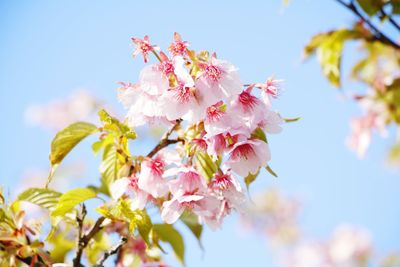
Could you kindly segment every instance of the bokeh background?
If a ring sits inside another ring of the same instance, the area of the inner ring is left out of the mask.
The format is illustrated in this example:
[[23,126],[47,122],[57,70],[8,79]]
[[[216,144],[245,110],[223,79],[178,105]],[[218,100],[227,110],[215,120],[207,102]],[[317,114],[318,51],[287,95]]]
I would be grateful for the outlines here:
[[[216,51],[219,57],[227,59],[239,67],[242,81],[262,81],[271,75],[285,80],[284,90],[273,106],[285,117],[303,117],[299,122],[285,125],[282,134],[271,136],[272,166],[280,178],[263,173],[251,187],[251,195],[273,187],[300,198],[305,206],[301,218],[301,225],[307,234],[320,238],[327,237],[338,224],[349,223],[362,226],[370,230],[378,254],[400,248],[400,188],[399,171],[386,165],[385,156],[390,139],[375,139],[365,159],[361,160],[345,146],[345,139],[349,132],[349,119],[360,111],[348,98],[346,90],[356,90],[361,85],[347,81],[343,92],[333,89],[322,76],[316,60],[302,61],[302,48],[313,34],[352,23],[354,17],[332,0],[293,0],[286,9],[280,0],[256,1],[65,1],[4,1],[0,2],[0,73],[1,155],[0,184],[13,196],[21,184],[21,178],[35,173],[50,168],[47,159],[53,132],[30,126],[25,119],[28,106],[65,98],[78,88],[84,88],[116,109],[114,113],[123,114],[122,106],[116,100],[117,81],[136,81],[143,64],[141,59],[132,60],[133,46],[129,38],[150,35],[151,41],[165,48],[172,39],[173,32],[177,31],[191,43],[191,48]],[[206,228],[203,238],[205,252],[200,251],[193,237],[186,235],[188,267],[207,266],[276,266],[266,245],[266,236],[246,231],[235,214],[226,221],[222,230],[213,232]],[[73,185],[93,183],[98,175],[97,166],[99,159],[92,156],[89,139],[68,157],[69,162],[89,162],[83,174],[73,181]],[[152,140],[144,138],[138,141],[132,150],[139,153],[151,145]],[[358,55],[349,53],[343,63],[345,68]],[[36,182],[25,178],[23,183]]]

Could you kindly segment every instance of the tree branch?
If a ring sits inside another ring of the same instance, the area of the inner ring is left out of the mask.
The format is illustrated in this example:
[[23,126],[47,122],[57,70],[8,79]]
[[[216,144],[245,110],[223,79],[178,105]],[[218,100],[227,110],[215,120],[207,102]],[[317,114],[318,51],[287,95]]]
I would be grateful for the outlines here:
[[108,251],[106,251],[103,255],[97,262],[94,266],[95,267],[103,267],[104,262],[111,256],[117,253],[121,248],[127,241],[127,239],[126,237],[122,237],[117,245],[116,245]]
[[392,16],[386,13],[383,8],[380,10],[383,16],[387,17],[389,21],[392,25],[393,26],[399,31],[400,31],[400,25],[394,20]]
[[[84,216],[80,216],[82,217],[77,218],[79,228],[78,237],[78,247],[75,258],[73,260],[73,266],[76,267],[84,267],[81,262],[82,255],[84,250],[87,246],[89,242],[98,232],[102,230],[102,224],[105,219],[105,217],[99,217],[94,225],[90,231],[85,236],[83,233],[83,224]],[[82,214],[84,214],[83,211]]]
[[174,131],[178,129],[182,120],[180,119],[181,120],[177,120],[175,124],[165,133],[160,141],[147,155],[147,157],[151,158],[152,157],[158,152],[162,149],[170,145],[170,144],[174,144],[179,142],[183,142],[184,140],[179,138],[175,139],[169,139],[169,137]]
[[395,42],[392,40],[375,26],[372,22],[363,16],[357,8],[353,0],[348,3],[347,3],[342,0],[334,0],[351,11],[362,21],[367,24],[370,29],[372,32],[376,40],[378,40],[383,43],[391,46],[396,49],[400,49],[400,45]]

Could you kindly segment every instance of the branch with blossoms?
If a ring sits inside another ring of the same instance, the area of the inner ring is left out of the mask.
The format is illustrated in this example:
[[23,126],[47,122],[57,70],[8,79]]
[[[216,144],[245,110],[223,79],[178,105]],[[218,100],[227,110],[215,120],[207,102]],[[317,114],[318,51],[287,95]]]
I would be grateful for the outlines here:
[[[150,42],[149,37],[131,39],[136,46],[133,57],[142,55],[147,65],[142,69],[137,83],[121,83],[117,96],[128,111],[123,122],[102,109],[98,114],[102,125],[77,121],[58,132],[51,143],[50,159],[51,169],[48,181],[44,188],[30,188],[23,192],[12,203],[4,203],[0,211],[0,226],[9,225],[0,232],[11,236],[16,232],[24,233],[21,243],[16,244],[0,239],[0,267],[8,258],[13,260],[4,264],[17,265],[21,262],[53,264],[78,267],[88,265],[103,266],[113,255],[117,266],[166,266],[162,258],[164,244],[170,244],[179,262],[185,263],[183,236],[174,224],[180,220],[200,242],[204,225],[216,230],[222,227],[224,218],[235,211],[242,212],[247,199],[245,191],[263,170],[276,176],[270,165],[271,155],[267,135],[281,132],[281,125],[294,119],[283,119],[272,107],[272,101],[278,97],[281,81],[270,78],[263,83],[242,84],[237,68],[229,62],[218,58],[216,54],[205,51],[197,52],[189,49],[189,43],[183,40],[179,34],[175,32],[173,41],[165,52]],[[84,139],[97,134],[99,139],[92,144],[94,154],[101,154],[100,179],[96,185],[59,192],[51,187],[59,166],[73,148]],[[20,222],[12,224],[16,212],[23,212],[20,203],[30,202],[47,210],[47,229],[51,229],[49,233],[35,236],[40,248],[34,247],[29,231],[22,231]],[[142,126],[156,126],[163,125],[168,129],[158,142],[146,155],[131,154],[131,149],[135,147],[136,129]],[[89,218],[85,202],[103,200],[94,210],[99,214],[96,220]],[[119,236],[120,242],[115,245],[114,235]],[[74,255],[72,259],[67,255]]]

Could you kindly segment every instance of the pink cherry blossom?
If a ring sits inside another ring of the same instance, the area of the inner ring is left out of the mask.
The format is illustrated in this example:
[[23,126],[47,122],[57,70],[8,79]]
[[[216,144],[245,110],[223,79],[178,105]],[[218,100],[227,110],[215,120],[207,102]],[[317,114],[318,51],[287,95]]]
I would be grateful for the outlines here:
[[144,59],[144,62],[147,63],[148,61],[148,53],[153,51],[158,50],[158,47],[154,45],[151,45],[150,42],[149,38],[146,34],[143,39],[137,38],[132,38],[133,43],[136,45],[136,49],[133,53],[133,57],[135,57],[140,54],[142,54]]
[[207,194],[207,189],[204,178],[195,170],[191,168],[182,168],[178,174],[177,178],[169,182],[172,199],[163,203],[163,208],[161,214],[162,219],[166,222],[171,224],[177,220],[185,210],[190,211],[205,219],[211,217],[217,212],[216,205],[219,201],[215,198]]
[[134,209],[143,209],[147,203],[153,199],[148,193],[142,190],[138,186],[138,179],[135,175],[130,177],[125,177],[115,180],[110,186],[110,191],[112,198],[116,200],[123,196],[124,194],[128,194],[128,195],[132,194],[136,197],[133,198],[132,207]]
[[173,56],[177,56],[179,55],[183,56],[186,52],[189,45],[190,44],[186,41],[182,41],[182,39],[179,33],[175,32],[174,35],[174,43],[171,43],[168,49]]
[[169,124],[169,122],[165,116],[158,100],[158,96],[149,94],[143,91],[140,84],[128,84],[122,87],[117,91],[119,92],[118,97],[119,99],[124,105],[128,110],[126,117],[129,126],[134,127],[143,125],[147,123],[152,124],[158,123]]
[[165,196],[168,192],[168,187],[165,179],[163,178],[165,163],[160,157],[154,159],[144,160],[141,165],[141,169],[138,182],[138,187],[142,190],[150,194],[155,198]]
[[241,187],[239,183],[234,176],[228,172],[226,173],[217,173],[211,181],[209,185],[210,190],[218,197],[225,201],[224,206],[227,214],[231,209],[242,210],[243,206],[246,201],[246,198]]
[[247,140],[235,143],[229,153],[229,157],[227,161],[226,160],[226,165],[232,169],[236,173],[244,177],[248,175],[249,173],[253,174],[257,173],[260,167],[267,166],[267,163],[271,158],[269,149],[268,144],[263,141],[254,139]]
[[242,89],[242,84],[240,80],[237,68],[229,62],[222,60],[220,60],[213,56],[209,63],[200,64],[203,71],[200,77],[196,81],[196,86],[199,90],[202,98],[205,103],[209,106],[214,104],[221,100],[230,100],[240,93]]
[[277,98],[281,90],[281,85],[283,81],[284,80],[278,80],[270,77],[263,83],[257,83],[252,86],[257,87],[262,90],[261,95],[264,102],[267,106],[271,106],[271,98]]

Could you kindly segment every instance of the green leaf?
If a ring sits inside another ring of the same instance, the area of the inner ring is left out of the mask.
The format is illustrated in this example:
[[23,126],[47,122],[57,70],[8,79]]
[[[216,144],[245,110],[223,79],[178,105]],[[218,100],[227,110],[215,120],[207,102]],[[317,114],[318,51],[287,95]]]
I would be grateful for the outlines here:
[[268,143],[266,135],[264,131],[259,127],[258,127],[251,133],[251,137],[254,138],[258,139],[265,142],[266,143]]
[[170,244],[178,260],[184,265],[185,265],[185,247],[183,238],[181,234],[170,224],[154,224],[153,229],[159,239],[162,241]]
[[265,168],[270,174],[277,178],[278,176],[271,168],[268,164]]
[[211,180],[218,168],[217,164],[214,162],[208,154],[197,150],[196,155],[196,162],[197,170],[209,181]]
[[87,188],[76,188],[78,189],[73,189],[63,194],[60,198],[59,202],[53,211],[52,210],[51,216],[55,217],[56,216],[63,216],[69,212],[72,211],[75,206],[89,199],[94,198],[96,197],[96,193],[92,190]]
[[199,224],[199,222],[198,218],[195,214],[191,213],[185,211],[180,218],[181,221],[186,225],[196,238],[200,247],[202,250],[204,249],[201,241],[201,237],[203,230],[203,225]]
[[149,236],[153,226],[150,218],[146,211],[147,210],[141,210],[137,209],[133,211],[130,207],[129,203],[126,201],[120,201],[119,204],[119,208],[121,212],[129,221],[129,225],[130,231],[134,231],[135,228],[137,228],[139,233],[145,242],[150,246]]
[[359,5],[363,10],[366,13],[370,16],[373,16],[379,12],[380,10],[384,5],[385,4],[384,1],[380,0],[357,0],[357,2]]
[[98,112],[100,119],[104,124],[105,129],[125,136],[130,139],[135,139],[136,137],[136,133],[129,128],[126,124],[122,123],[117,119],[111,116],[103,109]]
[[56,135],[51,144],[50,161],[52,165],[59,164],[70,151],[82,140],[89,135],[94,133],[98,131],[97,127],[91,123],[81,122],[77,122],[65,128],[58,133]]
[[331,84],[336,87],[340,87],[341,63],[342,52],[345,42],[352,39],[356,39],[361,37],[360,32],[354,30],[342,29],[338,30],[319,34],[314,36],[308,44],[304,49],[305,56],[307,57],[316,52],[319,61],[322,69],[323,73]]
[[250,185],[250,184],[255,181],[259,174],[260,170],[258,170],[256,174],[253,174],[249,173],[244,179],[245,184],[248,190]]
[[297,117],[295,118],[284,118],[284,121],[287,123],[295,122],[301,119],[301,117]]
[[21,193],[18,197],[18,200],[30,202],[46,209],[50,210],[54,209],[58,202],[62,194],[53,190],[49,189],[41,188],[30,188]]
[[102,180],[108,190],[111,183],[116,180],[118,172],[118,151],[115,145],[115,144],[112,143],[107,145],[104,149],[102,158],[102,162],[100,166],[100,172],[102,176]]

